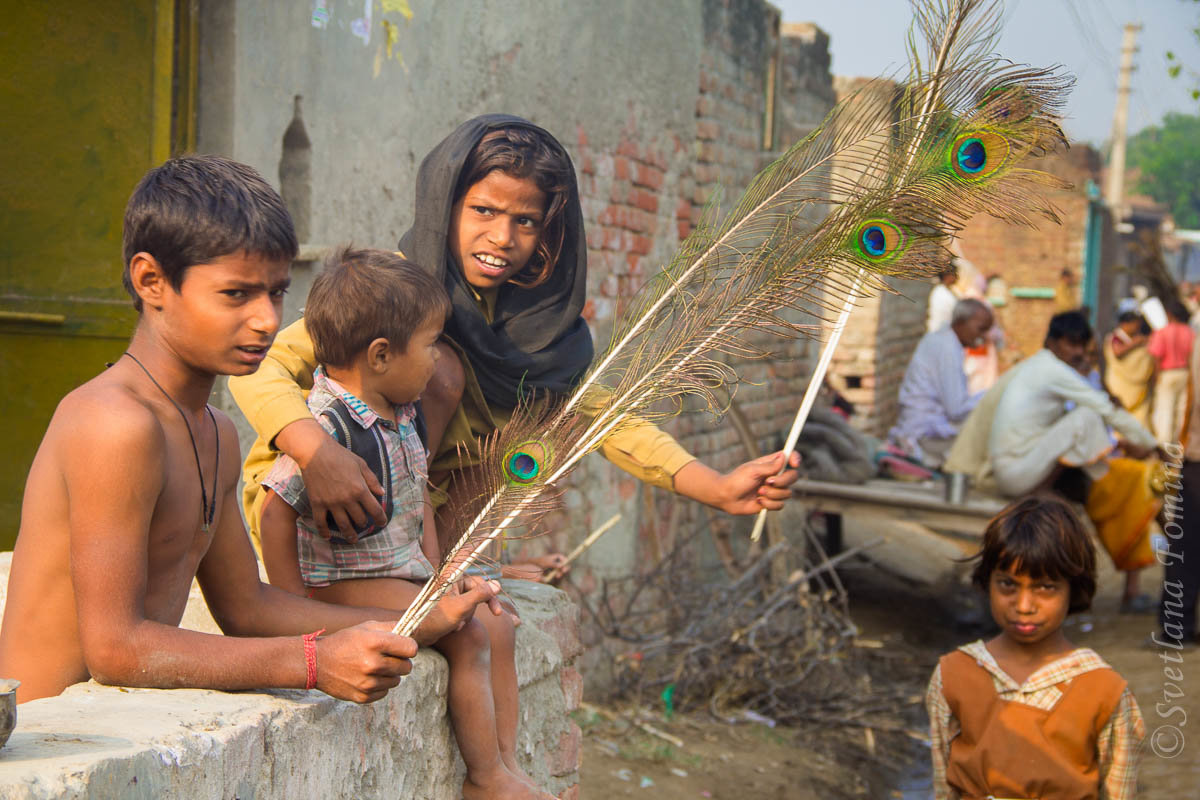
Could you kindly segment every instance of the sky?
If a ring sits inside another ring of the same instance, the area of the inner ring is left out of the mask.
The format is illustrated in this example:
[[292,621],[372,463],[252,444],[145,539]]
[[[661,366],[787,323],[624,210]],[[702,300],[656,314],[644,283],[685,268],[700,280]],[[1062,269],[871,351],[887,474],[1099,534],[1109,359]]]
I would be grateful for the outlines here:
[[[1191,99],[1189,90],[1200,85],[1200,76],[1183,76],[1173,80],[1167,76],[1166,51],[1171,51],[1200,73],[1200,44],[1189,31],[1200,24],[1200,3],[1189,0],[1004,0],[1004,25],[997,52],[1013,61],[1041,66],[1062,64],[1078,79],[1067,106],[1064,127],[1071,138],[1100,145],[1111,137],[1124,23],[1141,23],[1130,100],[1128,134],[1159,123],[1166,112],[1200,113],[1200,103]],[[912,19],[908,0],[841,0],[834,2],[811,0],[771,0],[782,12],[784,22],[814,22],[831,36],[832,73],[843,76],[871,76],[891,74],[905,64],[905,34]]]

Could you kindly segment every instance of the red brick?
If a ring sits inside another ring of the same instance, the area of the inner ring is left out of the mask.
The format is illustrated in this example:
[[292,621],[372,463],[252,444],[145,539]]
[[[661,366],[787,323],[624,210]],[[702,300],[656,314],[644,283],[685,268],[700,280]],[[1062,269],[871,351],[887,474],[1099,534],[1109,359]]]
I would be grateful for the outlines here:
[[580,641],[578,607],[573,607],[544,622],[541,627],[543,631],[554,639],[563,658],[568,661],[579,655],[582,649]]
[[604,230],[598,226],[593,226],[587,229],[586,235],[588,249],[597,250],[603,248],[604,236]]
[[564,667],[560,677],[567,711],[578,709],[582,698],[583,688],[583,679],[581,673],[572,667]]
[[702,119],[697,121],[696,134],[697,138],[709,140],[716,139],[719,134],[719,126],[716,121],[709,119]]
[[629,159],[622,155],[613,158],[613,163],[614,177],[620,180],[628,180],[630,177],[630,168]]
[[646,187],[657,191],[662,187],[664,180],[664,174],[663,170],[657,167],[644,164],[639,164],[633,181],[635,185]]
[[629,202],[636,207],[652,214],[656,214],[658,210],[658,198],[655,194],[639,189],[632,189],[629,194]]
[[590,175],[595,174],[595,165],[593,160],[590,155],[584,154],[581,158],[582,163],[581,166],[581,171],[583,174]]
[[623,232],[618,230],[609,228],[604,230],[603,249],[616,251],[624,249],[624,236]]
[[659,149],[651,149],[646,152],[645,159],[652,166],[660,170],[665,170],[669,167],[669,163],[665,155]]
[[691,215],[692,207],[692,203],[687,199],[682,197],[677,201],[676,212],[676,218],[680,220],[689,220]]
[[618,146],[617,153],[619,155],[635,158],[635,159],[639,157],[639,152],[636,144],[631,140],[623,137]]
[[568,775],[577,771],[580,765],[581,745],[582,736],[580,728],[573,723],[569,723],[569,730],[561,736],[557,744],[547,756],[549,771],[552,776],[559,776]]
[[595,307],[592,299],[587,299],[581,313],[581,315],[585,320],[590,321],[595,317]]
[[690,234],[692,230],[692,224],[688,221],[681,220],[677,222],[677,234],[680,241],[686,239]]
[[692,170],[695,178],[698,184],[711,184],[719,181],[720,174],[718,169],[709,164],[695,164]]
[[578,124],[577,127],[577,143],[580,148],[585,148],[588,144],[588,138],[582,124]]
[[650,237],[642,235],[634,235],[630,250],[634,253],[645,255],[649,254],[653,246],[653,241]]
[[624,180],[615,180],[612,184],[609,196],[610,202],[614,203],[623,204],[630,201],[630,188],[628,182]]

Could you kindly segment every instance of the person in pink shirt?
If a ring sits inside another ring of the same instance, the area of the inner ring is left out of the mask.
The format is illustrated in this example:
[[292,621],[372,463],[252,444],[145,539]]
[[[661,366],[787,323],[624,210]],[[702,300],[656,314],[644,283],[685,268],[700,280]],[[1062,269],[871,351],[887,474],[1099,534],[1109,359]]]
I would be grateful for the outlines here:
[[1188,324],[1188,314],[1178,299],[1170,298],[1164,304],[1169,324],[1151,333],[1147,350],[1155,359],[1158,369],[1153,405],[1152,426],[1155,436],[1162,442],[1174,442],[1180,439],[1188,387],[1188,366],[1194,335]]

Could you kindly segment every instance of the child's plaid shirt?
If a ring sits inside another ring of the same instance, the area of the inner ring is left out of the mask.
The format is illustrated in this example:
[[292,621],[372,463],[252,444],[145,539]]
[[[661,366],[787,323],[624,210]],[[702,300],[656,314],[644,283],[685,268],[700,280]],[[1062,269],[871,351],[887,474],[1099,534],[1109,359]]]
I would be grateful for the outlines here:
[[[1052,709],[1062,695],[1061,685],[1090,670],[1110,666],[1091,648],[1078,648],[1033,673],[1021,686],[1001,669],[981,639],[959,648],[990,673],[997,695],[1003,700],[1021,703],[1045,710]],[[1136,795],[1136,774],[1145,727],[1139,708],[1127,686],[1116,708],[1101,732],[1097,743],[1101,788],[1100,797],[1106,800],[1132,800]],[[925,701],[930,719],[934,793],[936,800],[957,800],[960,794],[947,784],[946,773],[950,755],[950,743],[961,731],[943,694],[940,664],[935,670],[927,690]]]
[[297,539],[300,572],[307,587],[323,587],[341,580],[364,578],[391,577],[425,581],[434,571],[421,549],[425,508],[424,491],[428,476],[426,454],[414,424],[415,408],[412,404],[396,407],[396,425],[376,415],[362,400],[348,392],[318,369],[306,404],[320,424],[332,433],[332,423],[320,414],[340,400],[349,408],[351,418],[365,429],[379,425],[391,470],[393,513],[385,529],[351,545],[330,542],[319,535],[313,523],[311,509],[299,466],[288,455],[281,455],[262,482],[298,512]]

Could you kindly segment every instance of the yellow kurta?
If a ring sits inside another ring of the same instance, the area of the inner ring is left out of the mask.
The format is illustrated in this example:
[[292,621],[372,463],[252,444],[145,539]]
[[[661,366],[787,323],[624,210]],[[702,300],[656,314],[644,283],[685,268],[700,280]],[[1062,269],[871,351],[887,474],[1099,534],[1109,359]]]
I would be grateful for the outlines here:
[[[259,540],[259,514],[263,497],[261,482],[279,454],[273,440],[291,422],[312,418],[304,400],[312,385],[316,362],[311,341],[302,318],[280,332],[264,362],[254,374],[229,379],[229,388],[239,406],[258,436],[244,464],[243,504],[252,537],[256,544]],[[647,422],[614,432],[601,444],[601,454],[617,466],[645,483],[672,490],[676,473],[696,458],[684,450],[669,434]],[[492,408],[487,404],[469,363],[463,358],[466,382],[461,403],[452,416],[437,451],[431,459],[430,473],[455,468],[461,464],[458,447],[462,445],[468,465],[477,454],[479,439],[507,422],[512,410]]]

